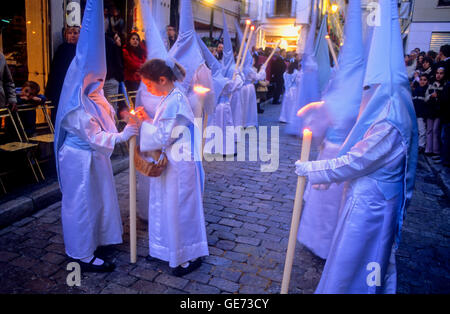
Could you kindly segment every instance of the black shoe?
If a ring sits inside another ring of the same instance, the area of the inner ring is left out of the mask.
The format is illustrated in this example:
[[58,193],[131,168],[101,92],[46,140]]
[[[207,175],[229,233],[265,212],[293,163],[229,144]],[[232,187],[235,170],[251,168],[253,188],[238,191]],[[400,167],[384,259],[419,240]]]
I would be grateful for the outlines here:
[[101,265],[94,265],[93,262],[94,262],[96,258],[95,255],[89,263],[83,262],[80,260],[75,260],[76,262],[80,264],[81,270],[83,272],[97,272],[99,273],[110,272],[114,271],[115,267],[115,264],[106,261]]
[[201,266],[202,262],[201,258],[198,258],[194,261],[189,263],[188,267],[184,268],[181,265],[173,269],[172,272],[173,275],[179,277],[183,276],[195,270]]

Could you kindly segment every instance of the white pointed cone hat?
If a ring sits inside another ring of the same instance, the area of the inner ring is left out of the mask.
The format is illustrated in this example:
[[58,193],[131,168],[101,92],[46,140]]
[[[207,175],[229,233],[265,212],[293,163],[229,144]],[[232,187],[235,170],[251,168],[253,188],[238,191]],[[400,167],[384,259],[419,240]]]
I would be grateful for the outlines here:
[[234,70],[235,66],[235,62],[233,48],[230,36],[228,30],[228,28],[224,11],[222,11],[223,21],[223,43],[224,47],[223,56],[223,75],[226,77],[231,78],[233,75]]
[[[151,13],[151,9],[148,0],[140,0],[143,23],[144,27],[145,39],[147,50],[147,60],[158,58],[159,59],[166,60],[169,56],[163,41],[159,30]],[[157,106],[161,100],[162,97],[152,95],[147,89],[144,83],[141,82],[135,100],[136,107],[144,107],[149,115],[154,116],[156,112]]]
[[147,49],[147,60],[157,58],[165,60],[168,56],[168,53],[162,39],[160,31],[156,25],[155,21],[151,13],[151,9],[148,0],[140,0],[141,4],[142,15]]
[[410,88],[403,57],[403,52],[398,13],[397,0],[379,0],[381,19],[381,24],[373,29],[371,45],[368,58],[364,83],[369,89],[363,99],[358,120],[341,148],[339,155],[347,153],[356,143],[362,139],[367,131],[374,122],[382,120],[392,124],[402,137],[402,143],[407,149],[406,161],[404,170],[406,185],[404,192],[404,201],[397,214],[397,232],[395,240],[398,246],[404,211],[412,195],[414,187],[415,173],[417,162],[417,142],[418,138],[417,123],[412,101]]
[[192,0],[181,0],[180,19],[180,27],[178,37],[172,48],[169,50],[169,55],[176,59],[186,70],[186,76],[181,85],[183,86],[186,92],[189,90],[193,76],[198,68],[204,61],[199,47],[197,42],[192,10]]
[[[327,134],[327,140],[336,143],[342,144],[355,123],[358,115],[362,97],[364,73],[364,48],[362,40],[362,23],[361,0],[350,0],[348,6],[346,20],[344,28],[344,45],[339,56],[339,68],[331,82],[328,89],[323,97],[324,105],[332,124]],[[345,90],[345,97],[342,95]]]
[[66,75],[61,93],[55,125],[55,137],[54,146],[57,164],[57,169],[59,173],[58,153],[60,148],[63,144],[66,136],[66,132],[62,127],[62,122],[69,113],[77,109],[82,108],[93,118],[100,124],[105,131],[117,132],[117,130],[110,111],[111,107],[103,96],[103,88],[106,72],[105,39],[103,12],[103,1],[92,0],[88,0],[86,4],[78,43],[76,49],[76,54],[70,65]]
[[202,52],[204,58],[207,65],[211,70],[212,74],[213,85],[215,98],[215,103],[218,104],[221,95],[224,87],[228,83],[229,79],[225,78],[222,73],[222,66],[218,60],[212,54],[206,45],[197,34],[197,40]]

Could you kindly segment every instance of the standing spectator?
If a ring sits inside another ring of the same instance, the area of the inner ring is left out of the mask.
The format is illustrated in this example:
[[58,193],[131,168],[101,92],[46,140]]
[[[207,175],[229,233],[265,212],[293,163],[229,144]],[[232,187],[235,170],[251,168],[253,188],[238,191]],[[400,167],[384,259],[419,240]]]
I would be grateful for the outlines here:
[[[105,33],[105,39],[106,61],[107,70],[104,87],[103,88],[105,97],[118,94],[119,92],[119,83],[124,81],[124,72],[122,56],[121,44],[121,40],[119,35],[116,32],[113,39]],[[121,108],[113,107],[118,114]]]
[[435,81],[428,88],[426,93],[425,100],[427,104],[428,110],[429,115],[427,119],[427,140],[425,154],[433,157],[435,161],[439,162],[440,146],[440,118],[442,103],[442,94],[443,88],[445,84],[445,71],[443,67],[437,69]]
[[444,166],[450,167],[450,81],[447,81],[444,87],[444,89],[441,97],[442,101],[441,116],[441,126],[442,128],[441,135],[442,146],[441,151],[441,159]]
[[425,151],[426,139],[426,124],[425,120],[427,116],[426,112],[427,108],[425,102],[425,98],[426,92],[428,88],[428,76],[423,73],[420,77],[419,82],[414,84],[414,89],[412,94],[413,102],[416,114],[418,126],[418,130],[419,136],[418,140],[419,150],[421,153]]
[[166,27],[167,37],[165,44],[168,51],[169,50],[170,50],[176,41],[177,39],[177,34],[175,26],[171,25],[169,25]]
[[222,61],[223,57],[223,49],[224,47],[222,43],[219,43],[217,46],[214,56],[218,59],[216,60]]
[[0,107],[8,106],[11,110],[15,110],[17,101],[16,98],[15,87],[13,79],[10,71],[7,65],[4,55],[0,51]]
[[111,23],[110,18],[109,9],[105,7],[104,10],[104,27],[105,33],[110,34],[111,34],[112,30],[111,29]]
[[433,63],[436,62],[437,53],[435,51],[431,50],[429,51],[428,51],[426,56],[431,58],[433,61]]
[[120,12],[117,8],[113,8],[112,11],[112,15],[109,19],[110,30],[112,33],[116,33],[120,35],[121,36],[123,36],[125,23],[124,22],[123,18],[120,16]]
[[145,62],[146,58],[146,51],[141,45],[141,41],[140,36],[136,33],[131,33],[128,38],[128,42],[123,49],[124,73],[125,84],[128,91],[135,91],[139,88],[140,80],[140,76],[138,73],[138,71]]
[[271,81],[274,85],[273,94],[273,99],[272,104],[280,104],[280,100],[279,99],[281,95],[284,83],[283,74],[284,73],[286,69],[286,65],[283,59],[279,53],[275,53],[273,57],[273,59],[271,63]]
[[65,42],[58,47],[55,53],[51,65],[47,85],[45,91],[45,97],[51,101],[54,108],[51,112],[51,119],[53,123],[55,122],[61,91],[67,71],[76,53],[76,47],[80,33],[80,28],[77,26],[73,27],[66,27],[64,34]]
[[438,56],[439,60],[435,65],[436,71],[437,73],[437,69],[442,68],[440,67],[444,68],[445,74],[445,80],[449,80],[449,74],[450,68],[449,70],[450,62],[450,45],[447,44],[440,47],[440,51]]

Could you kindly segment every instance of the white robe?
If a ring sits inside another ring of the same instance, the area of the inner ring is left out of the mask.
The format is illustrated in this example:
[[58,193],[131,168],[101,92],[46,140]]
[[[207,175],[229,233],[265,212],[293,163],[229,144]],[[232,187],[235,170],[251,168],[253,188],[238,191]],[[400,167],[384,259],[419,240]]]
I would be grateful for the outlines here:
[[[347,181],[343,205],[332,241],[330,250],[316,293],[395,293],[396,287],[396,277],[394,243],[397,225],[398,215],[403,205],[404,199],[404,185],[405,163],[407,147],[397,129],[387,121],[382,119],[374,123],[369,129],[362,140],[352,147],[349,153],[334,159],[314,161],[303,164],[304,169],[298,173],[306,173],[311,184],[320,184]],[[380,266],[380,285],[368,285],[372,278],[374,263]]]
[[245,83],[241,90],[241,105],[243,125],[245,127],[254,127],[258,126],[258,119],[257,106],[256,93],[254,83],[265,78],[266,74],[265,69],[261,69],[257,74],[256,69],[250,68],[247,72],[245,76]]
[[[142,152],[165,148],[169,163],[160,177],[150,177],[149,218],[149,252],[150,256],[169,262],[170,267],[175,267],[185,262],[199,257],[208,255],[208,248],[202,199],[203,170],[200,159],[175,161],[172,149],[182,141],[191,143],[191,139],[180,138],[175,142],[171,135],[175,127],[186,126],[193,130],[194,124],[194,117],[187,99],[177,87],[164,98],[159,106],[154,119],[152,123],[144,122],[141,127],[140,138],[140,146]],[[196,136],[194,146],[194,155],[198,157],[199,134],[191,133]],[[191,155],[191,149],[183,145],[183,152]]]
[[[210,129],[212,134],[207,133],[205,145],[204,153],[209,154],[233,155],[235,152],[235,144],[237,134],[234,129],[233,116],[230,103],[230,99],[234,92],[242,87],[242,81],[239,76],[234,81],[230,80],[227,82],[223,89],[214,113],[208,116],[208,132]],[[219,138],[214,138],[219,135]],[[212,131],[217,131],[220,133],[214,132]]]
[[292,74],[288,74],[288,72],[283,73],[285,89],[281,107],[281,111],[279,121],[286,123],[289,121],[291,116],[295,114],[295,109],[297,97],[297,85],[296,81],[297,77],[297,69]]
[[[98,246],[122,243],[122,225],[110,157],[113,151],[118,133],[112,133],[103,131],[98,122],[82,109],[76,109],[67,115],[61,126],[68,132],[64,143],[59,150],[59,164],[60,186],[62,193],[62,204],[61,215],[65,247],[67,255],[73,258],[78,259],[91,257]],[[105,112],[103,114],[113,119],[113,110],[111,106],[109,113]],[[99,107],[102,112],[106,109]]]

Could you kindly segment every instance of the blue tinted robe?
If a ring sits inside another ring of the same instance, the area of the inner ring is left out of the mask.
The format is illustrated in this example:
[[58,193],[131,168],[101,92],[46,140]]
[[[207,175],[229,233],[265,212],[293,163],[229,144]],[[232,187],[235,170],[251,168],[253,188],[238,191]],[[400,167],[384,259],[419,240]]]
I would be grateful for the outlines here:
[[[338,158],[308,162],[303,164],[303,173],[308,177],[310,184],[318,184],[347,181],[344,191],[343,205],[332,241],[330,251],[316,293],[395,293],[396,287],[396,278],[394,245],[398,219],[404,205],[405,195],[404,187],[405,167],[408,146],[398,130],[387,118],[389,106],[386,107],[365,134],[362,140],[352,147],[348,153]],[[377,262],[381,268],[381,286],[369,286],[366,279],[374,269],[367,270],[368,263]]]
[[[150,177],[149,215],[149,255],[156,258],[169,262],[170,267],[175,267],[185,262],[199,257],[209,255],[202,199],[203,180],[204,174],[199,154],[201,142],[200,133],[194,130],[194,115],[187,99],[178,88],[174,88],[162,101],[158,107],[153,122],[143,122],[140,133],[140,148],[142,152],[165,148],[168,159],[168,165],[160,177]],[[183,127],[189,129],[191,138],[184,137],[176,140],[170,136],[175,127]],[[175,146],[182,147],[182,152],[189,156],[188,161],[177,159],[172,150]],[[180,145],[180,141],[184,141],[185,146]]]

